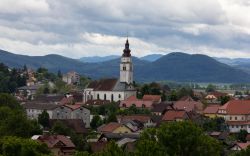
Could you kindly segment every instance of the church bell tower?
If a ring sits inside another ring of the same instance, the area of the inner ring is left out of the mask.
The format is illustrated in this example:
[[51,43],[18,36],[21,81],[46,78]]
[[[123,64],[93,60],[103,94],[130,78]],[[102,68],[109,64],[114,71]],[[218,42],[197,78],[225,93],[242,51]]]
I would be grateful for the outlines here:
[[131,50],[129,48],[129,42],[127,38],[125,45],[125,49],[123,50],[123,54],[121,58],[120,69],[120,82],[126,83],[128,84],[132,84],[133,82],[133,67],[131,53],[130,55]]

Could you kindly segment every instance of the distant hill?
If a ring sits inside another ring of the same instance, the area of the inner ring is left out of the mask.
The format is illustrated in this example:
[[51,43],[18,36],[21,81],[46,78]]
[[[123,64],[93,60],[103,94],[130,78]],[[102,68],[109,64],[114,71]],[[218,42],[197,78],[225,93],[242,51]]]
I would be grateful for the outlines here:
[[[205,55],[191,55],[183,53],[171,53],[161,57],[155,61],[151,62],[142,60],[135,57],[133,57],[135,81],[154,81],[169,80],[185,82],[222,82],[227,83],[246,82],[250,82],[250,75],[243,71],[230,66],[219,62],[212,58]],[[28,67],[37,68],[41,66],[47,68],[51,71],[56,72],[59,70],[66,72],[72,70],[76,71],[86,76],[96,79],[110,77],[119,77],[119,68],[120,58],[113,59],[108,61],[95,63],[84,63],[78,60],[72,59],[58,55],[35,56],[31,56],[19,55],[0,50],[0,61],[11,67],[22,67],[25,63]]]
[[250,58],[237,58],[233,59],[227,58],[214,58],[218,61],[222,63],[224,63],[231,66],[242,70],[250,74]]
[[81,62],[92,63],[104,62],[107,61],[115,59],[121,57],[117,55],[110,55],[108,56],[101,57],[99,56],[87,57],[83,57],[79,59]]
[[162,57],[163,56],[165,55],[159,54],[153,54],[151,55],[147,55],[143,57],[140,57],[141,60],[150,61],[148,62],[153,62]]

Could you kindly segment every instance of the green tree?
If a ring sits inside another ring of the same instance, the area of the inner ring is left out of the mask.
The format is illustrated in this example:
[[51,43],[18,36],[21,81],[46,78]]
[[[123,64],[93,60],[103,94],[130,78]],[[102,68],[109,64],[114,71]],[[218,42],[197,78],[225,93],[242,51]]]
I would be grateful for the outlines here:
[[45,129],[45,127],[49,127],[49,113],[48,115],[47,111],[44,110],[40,115],[39,113],[38,120],[39,125],[40,123]]
[[209,84],[206,89],[206,92],[212,92],[216,91],[216,86],[212,84]]
[[211,156],[219,156],[221,152],[222,148],[221,144],[216,140],[208,136],[203,133],[202,129],[193,123],[188,121],[184,121],[186,122],[176,122],[164,124],[160,126],[160,128],[154,130],[143,132],[142,136],[142,141],[149,140],[154,141],[158,144],[160,148],[163,148],[165,152],[169,155],[188,156],[204,156],[202,155]]
[[21,107],[19,103],[17,101],[12,95],[5,93],[0,93],[0,107],[3,106],[10,107],[8,108],[15,109],[21,109]]
[[94,129],[95,129],[103,124],[103,122],[99,115],[95,115],[92,120],[90,124],[90,126]]
[[239,133],[237,135],[237,139],[241,141],[242,142],[246,142],[246,140],[247,142],[246,137],[248,133],[246,130],[242,130],[242,128]]
[[24,139],[16,137],[10,136],[8,137],[4,137],[1,139],[0,140],[0,154],[4,155],[5,156],[44,156],[48,156],[51,154],[47,146],[47,145],[39,143],[30,139]]
[[229,101],[230,99],[230,97],[228,96],[222,96],[219,98],[221,105],[223,105]]

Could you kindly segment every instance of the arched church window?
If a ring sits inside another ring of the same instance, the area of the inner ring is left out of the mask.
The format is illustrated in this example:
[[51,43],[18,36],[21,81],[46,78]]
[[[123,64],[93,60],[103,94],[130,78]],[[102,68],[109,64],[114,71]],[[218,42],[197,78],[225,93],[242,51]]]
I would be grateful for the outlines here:
[[104,94],[104,100],[106,100],[106,94]]
[[100,97],[99,94],[97,94],[97,98],[99,101]]
[[118,96],[119,100],[121,98],[121,94],[119,94]]

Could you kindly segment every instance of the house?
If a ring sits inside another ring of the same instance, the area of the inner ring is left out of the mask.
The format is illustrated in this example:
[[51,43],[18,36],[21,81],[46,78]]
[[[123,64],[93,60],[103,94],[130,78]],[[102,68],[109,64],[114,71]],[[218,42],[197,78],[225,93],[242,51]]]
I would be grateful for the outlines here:
[[129,43],[127,39],[123,52],[120,63],[120,70],[119,68],[120,74],[120,78],[118,79],[115,78],[103,79],[96,81],[92,81],[84,90],[83,97],[83,101],[84,103],[88,101],[89,100],[100,100],[98,99],[104,100],[108,100],[112,102],[116,102],[124,100],[133,95],[136,95],[136,90],[133,85],[133,66],[131,54],[131,50],[129,48]]
[[103,105],[110,104],[110,101],[108,100],[102,100],[98,99],[100,100],[88,100],[88,101],[84,103],[84,105],[89,106],[97,107]]
[[250,100],[231,100],[225,104],[218,109],[218,116],[223,117],[225,120],[228,126],[231,133],[236,133],[240,131],[242,129],[246,130],[249,134],[250,130],[250,117],[249,119],[250,111]]
[[246,148],[250,146],[250,142],[243,143],[241,142],[236,142],[230,149],[233,151],[238,151],[248,149]]
[[189,117],[186,111],[184,110],[170,110],[166,112],[165,113],[162,118],[162,122],[177,121],[181,121],[190,119],[189,118]]
[[138,133],[103,133],[98,139],[99,142],[108,141],[115,140],[113,141],[118,141],[122,139],[127,138],[138,140],[140,138],[140,134]]
[[65,97],[63,94],[41,94],[43,95],[39,95],[35,96],[33,100],[32,101],[32,102],[37,103],[50,103],[59,104],[61,100]]
[[154,124],[150,116],[148,115],[118,115],[117,118],[118,123],[124,123],[130,121],[138,121],[143,124],[144,127],[151,127],[155,126],[155,122]]
[[218,111],[221,106],[219,105],[210,105],[206,107],[203,112],[203,115],[210,118],[214,118],[218,116],[217,115]]
[[36,84],[37,85],[25,86],[17,88],[15,95],[16,96],[22,96],[32,100],[33,98],[34,100],[34,95],[35,95],[37,91],[42,85]]
[[68,84],[79,84],[80,82],[80,76],[77,72],[73,71],[71,71],[63,75],[62,80]]
[[65,125],[71,129],[78,134],[86,134],[88,133],[88,129],[85,126],[85,122],[84,124],[83,120],[79,119],[50,119],[49,121],[50,127],[53,127],[54,124],[58,122],[59,122]]
[[203,110],[203,104],[201,102],[191,101],[185,100],[187,101],[179,101],[175,102],[173,106],[175,109],[184,110],[187,112],[196,112],[201,114]]
[[217,91],[213,91],[215,92],[210,92],[206,95],[205,99],[207,102],[208,103],[220,103],[220,98],[224,96],[227,96],[229,94],[220,92]]
[[182,98],[177,101],[196,101],[190,96],[183,96]]
[[137,99],[136,96],[132,95],[134,96],[131,96],[127,99],[120,102],[120,108],[124,109],[128,108],[132,106],[135,106],[137,108],[142,108],[151,109],[153,107],[154,101],[150,100]]
[[74,104],[76,105],[64,105],[60,106],[53,110],[52,120],[53,119],[82,119],[85,124],[86,128],[89,128],[90,126],[90,110],[83,106],[78,104]]
[[49,135],[45,134],[47,135],[37,136],[33,136],[32,138],[33,140],[37,140],[38,142],[45,143],[51,151],[52,152],[54,156],[73,156],[75,152],[75,146],[73,142],[67,137],[63,135]]
[[172,110],[174,109],[173,104],[173,102],[160,102],[162,103],[153,104],[153,109],[152,107],[151,112],[155,115],[160,116],[164,114],[167,110]]
[[46,111],[49,115],[50,118],[52,118],[54,109],[55,109],[60,106],[57,105],[52,103],[38,103],[31,101],[33,102],[29,102],[22,105],[26,112],[28,118],[31,119],[38,119],[38,116],[44,111]]
[[97,131],[100,133],[132,133],[132,132],[129,128],[122,124],[114,122],[109,122],[111,123],[105,124],[97,128]]
[[229,136],[229,132],[225,131],[221,132],[216,131],[208,133],[208,135],[221,141],[225,141],[228,137]]
[[90,148],[93,153],[96,153],[101,152],[107,147],[108,143],[109,142],[90,142],[92,143],[88,143],[90,144]]
[[161,95],[144,95],[142,99],[145,101],[153,101],[155,103],[160,103],[161,101]]

